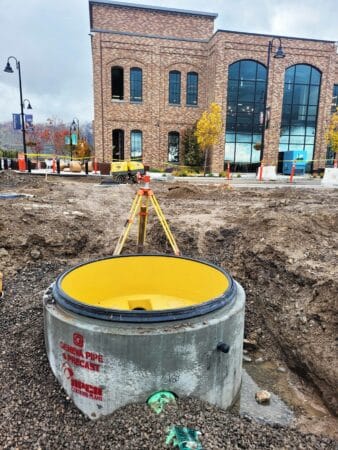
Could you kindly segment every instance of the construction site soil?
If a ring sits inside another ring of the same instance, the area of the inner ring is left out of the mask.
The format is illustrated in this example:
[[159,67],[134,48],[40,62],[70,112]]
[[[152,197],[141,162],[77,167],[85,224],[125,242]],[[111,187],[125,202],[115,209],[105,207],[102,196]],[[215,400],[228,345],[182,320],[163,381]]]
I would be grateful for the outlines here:
[[[249,342],[249,360],[271,361],[286,372],[280,374],[284,379],[295,418],[289,427],[258,422],[253,418],[225,411],[191,398],[179,399],[176,406],[157,416],[145,405],[130,405],[115,412],[112,416],[92,422],[79,412],[58,384],[50,370],[44,347],[42,296],[44,291],[63,270],[79,262],[111,255],[138,187],[133,185],[99,185],[99,180],[92,178],[73,179],[22,175],[7,172],[0,174],[0,193],[14,192],[30,194],[34,197],[0,200],[0,269],[4,277],[4,296],[0,300],[0,449],[164,449],[168,425],[186,425],[202,432],[201,440],[204,449],[337,449],[338,398],[337,394],[336,321],[338,282],[338,231],[337,190],[276,188],[272,189],[227,189],[221,185],[203,185],[180,183],[154,182],[152,186],[183,255],[204,259],[226,268],[243,286],[247,294],[245,336]],[[154,215],[150,214],[146,252],[172,253],[164,234]],[[124,253],[135,253],[136,226],[127,243]]]

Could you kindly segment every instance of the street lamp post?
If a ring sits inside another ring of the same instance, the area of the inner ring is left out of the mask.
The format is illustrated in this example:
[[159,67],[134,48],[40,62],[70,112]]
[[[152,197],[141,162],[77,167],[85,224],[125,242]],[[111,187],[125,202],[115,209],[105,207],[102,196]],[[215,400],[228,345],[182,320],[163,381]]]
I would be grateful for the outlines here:
[[73,120],[70,126],[70,145],[71,161],[72,159],[73,148],[72,135],[72,131],[77,131],[77,143],[79,142],[80,134],[79,123],[79,119],[75,118],[73,118]]
[[279,42],[279,45],[273,57],[276,59],[282,59],[286,56],[282,47],[281,37],[273,37],[268,44],[267,63],[266,82],[266,86],[264,98],[263,115],[263,128],[261,148],[261,161],[263,160],[264,152],[265,137],[266,121],[267,103],[268,89],[269,77],[270,63],[271,55],[273,47],[273,41],[278,38]]
[[13,69],[10,64],[10,59],[14,59],[16,63],[16,67],[18,71],[19,79],[20,100],[21,114],[21,122],[23,141],[24,159],[25,157],[26,167],[27,165],[27,158],[26,137],[25,131],[24,112],[24,101],[28,101],[28,109],[32,109],[31,105],[28,99],[23,100],[21,74],[20,61],[18,61],[16,57],[12,56],[9,56],[7,62],[6,66],[4,70],[4,71],[8,73],[14,73]]

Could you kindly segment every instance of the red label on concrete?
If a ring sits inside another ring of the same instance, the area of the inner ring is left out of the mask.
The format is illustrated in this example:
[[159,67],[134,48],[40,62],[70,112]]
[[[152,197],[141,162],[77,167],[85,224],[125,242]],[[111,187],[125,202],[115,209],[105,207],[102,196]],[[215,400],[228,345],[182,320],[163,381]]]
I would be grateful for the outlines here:
[[84,338],[81,334],[77,333],[74,333],[73,336],[73,341],[74,345],[75,345],[82,348],[84,344]]
[[83,381],[72,378],[71,381],[71,387],[72,391],[82,396],[98,401],[102,401],[103,396],[102,389],[101,387],[91,385],[84,382]]
[[100,368],[99,364],[95,364],[95,363],[78,358],[75,356],[67,353],[63,353],[63,356],[64,360],[70,363],[83,368],[94,371],[99,372]]
[[83,336],[77,333],[73,333],[73,342],[76,343],[77,347],[68,344],[61,341],[60,344],[61,349],[64,351],[63,356],[64,360],[76,366],[81,367],[85,369],[100,372],[100,364],[104,362],[103,355],[98,353],[90,351],[83,351],[80,344],[84,344]]

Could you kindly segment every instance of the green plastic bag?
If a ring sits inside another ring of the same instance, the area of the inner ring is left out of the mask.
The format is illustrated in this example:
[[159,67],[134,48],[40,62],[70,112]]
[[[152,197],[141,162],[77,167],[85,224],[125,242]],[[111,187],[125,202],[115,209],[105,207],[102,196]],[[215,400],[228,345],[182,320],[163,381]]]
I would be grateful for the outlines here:
[[198,431],[194,430],[184,427],[172,426],[169,431],[168,435],[166,439],[166,445],[168,445],[172,442],[174,446],[179,448],[179,450],[203,450],[202,446],[199,440],[199,436],[202,434]]
[[151,396],[147,401],[148,406],[156,413],[159,414],[164,410],[166,405],[170,403],[176,403],[176,399],[174,394],[168,391],[160,391],[151,395]]

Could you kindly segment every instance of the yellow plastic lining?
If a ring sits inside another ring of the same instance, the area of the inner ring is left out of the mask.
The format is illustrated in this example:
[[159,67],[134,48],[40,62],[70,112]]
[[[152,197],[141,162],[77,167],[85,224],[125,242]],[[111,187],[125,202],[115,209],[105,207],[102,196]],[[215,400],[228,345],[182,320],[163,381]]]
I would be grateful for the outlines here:
[[162,256],[143,256],[120,257],[96,261],[81,266],[76,268],[64,276],[61,283],[61,288],[68,296],[81,303],[97,307],[122,310],[161,310],[181,308],[200,304],[218,297],[227,291],[229,284],[227,276],[215,267],[196,261],[187,259]]

